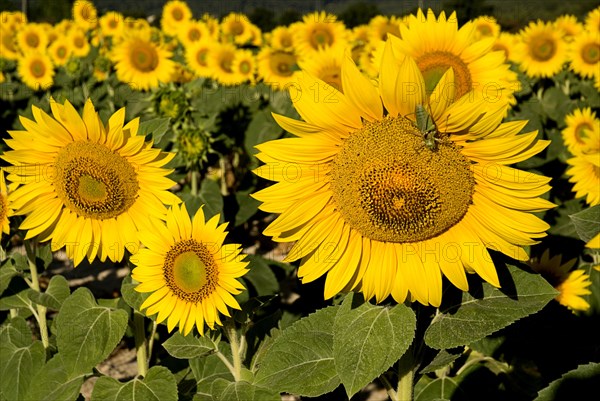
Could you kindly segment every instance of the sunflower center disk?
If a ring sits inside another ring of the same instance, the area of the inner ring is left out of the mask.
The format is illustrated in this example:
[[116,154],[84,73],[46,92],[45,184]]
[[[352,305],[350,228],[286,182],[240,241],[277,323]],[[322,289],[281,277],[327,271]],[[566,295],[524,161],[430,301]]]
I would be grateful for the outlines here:
[[530,47],[533,58],[539,61],[546,61],[552,58],[556,51],[556,47],[554,41],[548,38],[544,37],[539,37],[531,39]]
[[194,303],[202,300],[214,293],[218,279],[218,268],[213,257],[207,248],[201,243],[193,239],[189,239],[178,242],[172,246],[165,256],[164,273],[164,277],[167,285],[174,295],[183,300]]
[[392,242],[415,242],[435,237],[459,222],[465,214],[470,204],[475,182],[468,161],[454,144],[447,139],[442,139],[434,151],[425,146],[422,133],[408,120],[403,117],[386,118],[380,121],[366,124],[347,138],[334,161],[331,176],[331,187],[334,199],[344,220],[364,236],[374,240]]
[[311,46],[315,49],[328,45],[330,45],[334,42],[330,32],[326,30],[321,28],[316,28],[313,32],[310,38]]
[[127,160],[100,144],[87,142],[73,142],[60,151],[55,162],[56,173],[54,184],[58,196],[69,209],[81,216],[94,219],[102,220],[115,217],[127,211],[135,202],[139,188],[135,169]]
[[33,61],[30,67],[30,71],[32,75],[36,78],[40,78],[44,76],[45,72],[45,68],[44,63],[38,60],[34,60],[36,61]]
[[584,62],[591,65],[598,63],[600,60],[600,45],[593,43],[584,46],[581,52],[581,55]]
[[442,51],[435,51],[423,55],[416,60],[418,66],[423,75],[427,93],[432,93],[439,81],[447,70],[452,66],[455,79],[454,84],[456,87],[456,100],[472,89],[472,85],[471,74],[465,62],[457,56],[451,53]]
[[585,143],[585,141],[588,137],[587,130],[593,131],[593,127],[588,123],[580,123],[575,129],[575,138],[578,143],[583,144]]
[[144,44],[140,43],[139,42],[139,46],[134,49],[131,54],[131,61],[134,67],[138,70],[144,72],[148,72],[152,71],[156,69],[158,65],[158,55],[154,49]]
[[30,34],[26,36],[26,42],[29,47],[33,48],[37,48],[39,45],[40,41],[37,35],[35,34]]

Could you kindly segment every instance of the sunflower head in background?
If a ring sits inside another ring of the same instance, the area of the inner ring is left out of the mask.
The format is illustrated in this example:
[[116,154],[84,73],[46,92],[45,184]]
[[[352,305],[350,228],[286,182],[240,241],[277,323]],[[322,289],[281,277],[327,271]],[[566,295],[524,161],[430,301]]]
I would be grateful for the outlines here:
[[[527,121],[501,122],[506,105],[489,106],[469,92],[457,97],[461,70],[446,68],[428,97],[426,80],[416,59],[409,55],[399,56],[391,36],[386,42],[379,68],[379,82],[374,82],[361,74],[348,53],[344,57],[341,72],[343,94],[306,72],[301,72],[298,82],[302,95],[296,99],[295,106],[303,122],[274,114],[276,121],[294,136],[258,145],[257,158],[266,164],[255,170],[257,175],[277,183],[252,195],[262,203],[260,210],[280,214],[263,232],[279,242],[295,242],[285,260],[301,260],[298,275],[305,283],[326,275],[324,296],[329,299],[340,291],[357,290],[380,303],[390,295],[399,303],[408,299],[439,307],[442,296],[442,273],[460,290],[468,290],[467,273],[476,273],[494,286],[500,285],[488,248],[522,261],[529,260],[524,247],[537,243],[549,226],[531,213],[547,210],[555,205],[539,197],[549,190],[549,178],[514,169],[507,165],[525,160],[543,150],[550,142],[536,140],[537,132],[519,134]],[[316,88],[324,89],[319,97],[312,96]]]
[[532,21],[520,32],[521,40],[515,50],[515,61],[519,63],[522,70],[529,76],[535,78],[540,78],[551,77],[560,71],[567,60],[568,54],[568,46],[563,37],[563,32],[556,29],[551,22],[544,22],[539,20],[536,22]]

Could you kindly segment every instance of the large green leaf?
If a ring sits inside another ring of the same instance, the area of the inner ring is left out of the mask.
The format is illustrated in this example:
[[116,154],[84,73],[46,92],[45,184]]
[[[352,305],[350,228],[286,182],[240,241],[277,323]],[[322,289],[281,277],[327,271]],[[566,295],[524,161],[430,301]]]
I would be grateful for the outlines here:
[[446,377],[431,379],[424,377],[416,384],[414,391],[414,401],[447,401],[451,400],[454,393],[457,389],[458,385],[452,378]]
[[35,385],[31,386],[26,400],[45,401],[75,401],[78,397],[85,375],[91,372],[73,372],[67,361],[63,359],[61,354],[59,353],[49,360],[32,380]]
[[324,394],[333,390],[341,383],[336,371],[333,355],[333,331],[335,316],[339,308],[338,306],[330,306],[299,320],[281,333],[275,340],[272,346],[266,351],[256,374],[255,384],[270,388],[276,391],[302,395],[312,397]]
[[219,185],[213,180],[206,178],[201,183],[197,196],[195,196],[188,192],[181,195],[182,200],[183,200],[190,215],[194,215],[199,208],[203,205],[203,210],[205,217],[207,220],[217,214],[222,213],[223,205],[224,205],[223,198],[220,191]]
[[0,310],[6,310],[20,308],[30,308],[34,306],[31,300],[31,295],[35,292],[32,288],[27,288],[20,290],[15,288],[9,287],[5,292],[0,300]]
[[283,129],[276,123],[271,114],[273,110],[269,107],[259,111],[255,114],[246,131],[244,145],[248,153],[252,155],[258,152],[255,146],[268,141],[276,139],[282,135]]
[[198,399],[209,401],[212,401],[211,390],[212,383],[217,379],[224,379],[228,381],[233,381],[233,376],[227,367],[220,358],[215,354],[194,358],[189,360],[190,367],[196,380],[197,388],[196,393]]
[[281,397],[278,392],[268,389],[243,381],[225,383],[225,379],[218,379],[214,382],[218,385],[212,387],[213,394],[212,394],[214,401],[281,401]]
[[138,131],[138,135],[148,136],[151,133],[154,143],[159,143],[163,135],[166,133],[170,126],[170,118],[154,118],[140,123]]
[[47,289],[44,293],[36,292],[30,293],[30,298],[34,303],[43,305],[56,310],[59,310],[64,302],[70,294],[70,290],[68,282],[62,275],[56,275],[51,278]]
[[95,384],[91,397],[91,401],[177,401],[178,397],[177,392],[177,384],[174,376],[167,368],[160,366],[154,366],[148,370],[146,376],[142,379],[136,378],[126,383],[122,383],[117,380],[110,377],[100,377]]
[[369,303],[363,303],[357,307],[353,307],[353,301],[357,302],[358,296],[350,294],[344,300],[335,318],[333,343],[334,349],[333,353],[336,371],[344,386],[349,398],[389,368],[403,355],[410,345],[414,338],[416,323],[416,319],[413,311],[404,305],[398,305],[391,307],[376,306]]
[[451,348],[467,344],[476,341],[505,327],[517,320],[539,311],[551,300],[556,296],[557,292],[552,286],[539,275],[526,272],[513,266],[508,266],[508,270],[498,268],[500,279],[501,289],[496,288],[484,282],[479,288],[472,288],[480,281],[470,280],[471,291],[462,293],[462,299],[458,302],[450,301],[444,303],[428,328],[425,333],[425,342],[433,348],[440,349]]
[[209,353],[215,350],[215,344],[207,337],[198,337],[192,334],[184,336],[177,332],[174,334],[163,343],[163,346],[171,356],[181,359],[189,359],[208,354]]
[[128,318],[127,312],[99,306],[91,292],[86,288],[79,288],[65,300],[56,319],[57,333],[57,346],[66,363],[72,368],[73,372],[86,372],[102,361],[111,353],[123,336],[127,326]]
[[596,205],[580,212],[569,216],[571,219],[580,238],[585,242],[587,242],[600,233],[600,205]]
[[594,398],[593,394],[598,394],[598,383],[600,383],[600,363],[590,363],[578,367],[565,374],[560,378],[554,381],[547,387],[539,392],[537,398],[533,401],[561,401],[584,400],[590,400]]
[[244,279],[249,281],[257,292],[258,296],[267,295],[271,295],[277,293],[279,289],[279,285],[276,277],[266,260],[261,255],[247,255],[245,260],[249,262],[249,271],[244,275]]
[[0,267],[0,295],[7,289],[12,278],[18,274],[18,272],[14,266],[11,259],[7,259]]
[[139,312],[142,304],[152,293],[141,293],[135,290],[135,288],[140,283],[133,283],[132,278],[130,273],[123,279],[121,286],[121,291],[122,297],[126,304]]

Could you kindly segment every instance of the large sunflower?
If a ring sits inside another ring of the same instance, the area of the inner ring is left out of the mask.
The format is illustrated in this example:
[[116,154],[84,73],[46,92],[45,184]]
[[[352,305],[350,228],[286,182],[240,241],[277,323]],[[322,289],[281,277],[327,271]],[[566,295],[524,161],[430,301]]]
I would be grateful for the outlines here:
[[401,39],[391,36],[397,63],[406,55],[411,56],[416,62],[424,78],[428,93],[432,91],[444,73],[451,67],[454,71],[457,99],[471,91],[475,99],[485,99],[484,107],[489,110],[496,110],[499,104],[507,108],[516,102],[513,94],[520,88],[516,73],[509,70],[509,65],[506,61],[504,53],[491,51],[495,41],[493,37],[476,40],[473,23],[469,22],[459,29],[455,12],[448,19],[443,11],[436,20],[433,11],[428,10],[426,18],[419,8],[416,16],[411,14],[408,19],[408,25],[400,27]]
[[588,107],[581,109],[576,109],[565,118],[566,126],[562,131],[562,135],[564,142],[570,151],[575,154],[580,153],[600,152],[600,119],[597,118],[595,113]]
[[54,71],[53,66],[49,56],[46,54],[32,52],[26,54],[19,59],[18,67],[17,71],[22,80],[26,85],[35,90],[47,90],[53,85]]
[[600,34],[587,31],[575,37],[570,47],[570,68],[575,72],[586,78],[591,78],[600,75]]
[[140,90],[147,90],[153,87],[157,87],[160,82],[169,83],[174,70],[174,63],[170,58],[172,53],[161,46],[157,45],[150,40],[150,31],[140,31],[125,39],[114,48],[112,54],[112,59],[115,64],[116,72],[118,79]]
[[568,56],[568,47],[566,42],[562,38],[562,31],[556,30],[552,23],[539,20],[536,22],[530,22],[528,26],[521,31],[521,41],[517,46],[515,50],[515,61],[519,63],[522,70],[530,77],[551,77],[560,71]]
[[[468,94],[455,103],[451,103],[452,96],[441,96],[442,92],[456,88],[453,69],[448,69],[434,90],[430,122],[438,127],[426,133],[414,123],[415,111],[422,115],[427,106],[424,80],[415,61],[408,56],[398,65],[389,39],[383,53],[378,86],[362,75],[348,55],[342,64],[342,85],[346,91],[325,97],[299,96],[294,105],[305,122],[274,115],[279,125],[299,138],[287,138],[258,145],[258,158],[266,164],[255,170],[258,175],[278,183],[253,195],[262,202],[261,210],[280,214],[264,232],[280,242],[297,241],[287,257],[288,261],[302,259],[298,275],[305,283],[327,274],[324,297],[329,298],[343,289],[360,289],[368,299],[375,297],[378,303],[391,294],[397,302],[403,302],[407,297],[425,304],[440,305],[442,294],[442,273],[461,290],[468,290],[465,271],[475,272],[496,287],[500,284],[487,247],[521,260],[529,259],[523,248],[544,236],[548,225],[530,212],[547,210],[554,205],[538,197],[549,189],[547,177],[529,174],[523,182],[524,173],[506,165],[527,159],[547,146],[549,141],[536,141],[536,132],[518,135],[526,121],[499,124],[505,110],[500,106],[493,112],[482,114],[482,100],[472,101]],[[313,93],[325,84],[305,73],[298,81],[302,93]]]
[[10,181],[22,184],[11,195],[12,205],[17,215],[27,215],[19,229],[28,230],[25,239],[39,236],[40,241],[51,240],[51,249],[55,251],[65,246],[67,254],[76,266],[86,257],[91,262],[97,255],[103,262],[107,257],[114,262],[123,260],[125,247],[136,248],[138,243],[137,230],[150,216],[163,217],[167,208],[162,204],[176,204],[180,200],[167,190],[175,183],[165,176],[171,171],[161,168],[175,156],[152,147],[152,142],[145,142],[145,137],[137,134],[139,119],[135,119],[124,126],[125,109],[120,109],[111,116],[106,127],[101,121],[90,100],[85,103],[82,118],[67,100],[63,105],[51,100],[50,104],[54,118],[32,105],[34,121],[21,117],[24,131],[9,131],[11,138],[5,142],[12,149],[1,157],[13,166],[8,168]]
[[237,279],[247,272],[240,246],[236,244],[224,244],[226,224],[218,225],[219,215],[214,216],[206,223],[202,208],[198,209],[192,221],[184,205],[173,207],[168,211],[165,224],[161,221],[152,222],[152,229],[141,231],[140,236],[141,242],[147,247],[131,257],[131,261],[137,266],[132,272],[132,278],[140,283],[135,289],[140,292],[153,292],[141,306],[148,316],[158,313],[157,323],[167,320],[168,331],[172,331],[178,325],[181,333],[187,335],[195,325],[200,334],[204,334],[204,322],[213,330],[215,324],[222,325],[218,313],[230,316],[227,306],[240,310],[239,304],[232,295],[238,295],[244,287]]

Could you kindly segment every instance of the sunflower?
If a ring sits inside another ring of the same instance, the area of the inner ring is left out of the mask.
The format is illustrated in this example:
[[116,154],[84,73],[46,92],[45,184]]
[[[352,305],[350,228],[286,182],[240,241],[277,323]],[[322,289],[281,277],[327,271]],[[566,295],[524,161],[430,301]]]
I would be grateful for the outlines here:
[[15,40],[16,32],[12,30],[6,29],[0,24],[0,58],[4,58],[8,60],[18,60],[20,56],[18,48],[15,44]]
[[496,38],[499,36],[501,28],[494,17],[490,16],[479,16],[472,21],[475,31],[475,39],[478,40],[491,37]]
[[207,59],[207,65],[209,66],[211,73],[211,77],[213,78],[223,85],[234,85],[240,83],[240,76],[232,69],[232,65],[237,49],[232,43],[213,43],[210,51],[211,57]]
[[218,39],[220,36],[220,24],[218,20],[209,14],[208,13],[204,13],[201,18],[201,21],[205,23],[209,31],[210,36],[214,38],[214,39]]
[[454,71],[456,90],[455,96],[459,98],[471,91],[475,99],[485,99],[484,109],[496,109],[498,105],[503,105],[507,111],[510,105],[516,103],[514,94],[520,87],[516,74],[510,70],[503,53],[491,51],[496,38],[488,38],[475,41],[473,23],[469,22],[459,29],[455,12],[448,19],[443,11],[436,20],[433,11],[428,10],[426,18],[420,8],[416,15],[409,15],[408,26],[401,26],[401,39],[391,36],[393,47],[399,63],[404,55],[411,56],[416,62],[424,77],[428,93],[430,93],[439,81],[440,77],[451,67]]
[[77,57],[84,57],[88,55],[91,49],[90,43],[89,42],[84,31],[76,27],[68,32],[67,36],[70,42],[72,54]]
[[178,32],[178,38],[182,45],[186,48],[204,39],[208,39],[210,35],[207,27],[205,23],[199,21],[189,20]]
[[352,58],[354,62],[358,64],[361,59],[361,55],[366,51],[369,40],[370,29],[368,25],[362,25],[354,27],[352,30],[350,42]]
[[589,12],[586,16],[584,21],[584,25],[585,29],[597,35],[600,34],[600,7],[597,7]]
[[346,31],[345,26],[342,21],[338,21],[336,16],[323,11],[319,12],[318,11],[304,16],[302,23],[293,25],[294,35],[294,41],[297,54],[302,57],[308,57],[314,52],[322,48],[345,48],[347,44]]
[[331,50],[320,49],[309,58],[302,59],[298,63],[302,71],[306,71],[311,75],[317,78],[338,90],[338,91],[343,92],[341,76],[341,67],[343,56],[343,52],[340,50],[335,51]]
[[92,29],[96,27],[98,23],[97,15],[97,11],[93,3],[89,1],[85,0],[78,0],[73,3],[72,11],[73,19],[76,25],[86,31]]
[[4,169],[0,169],[0,228],[3,234],[9,234],[10,230],[9,223],[9,218],[12,214],[12,208],[9,207],[8,190],[5,182],[5,178]]
[[[524,183],[522,172],[506,165],[527,159],[546,147],[550,141],[536,141],[537,132],[518,135],[526,121],[499,124],[505,110],[501,107],[485,115],[482,110],[483,100],[473,101],[467,95],[452,103],[453,96],[442,96],[443,91],[456,89],[453,68],[445,72],[430,98],[437,100],[426,105],[425,82],[416,63],[410,56],[398,65],[389,38],[383,55],[378,85],[363,76],[347,54],[342,62],[342,82],[345,92],[319,97],[299,96],[293,104],[304,122],[274,115],[279,125],[299,138],[286,138],[258,145],[257,158],[266,164],[255,170],[255,174],[278,183],[254,194],[262,211],[280,214],[263,232],[279,242],[297,241],[285,259],[291,261],[302,259],[297,275],[306,283],[327,274],[324,297],[329,298],[343,290],[360,289],[368,300],[374,296],[379,303],[391,294],[398,303],[408,298],[424,304],[440,305],[442,294],[442,273],[461,290],[468,290],[465,271],[477,273],[494,286],[499,286],[498,276],[487,247],[521,260],[529,260],[523,247],[536,243],[549,226],[530,212],[547,210],[554,205],[538,197],[549,189],[549,178],[535,175]],[[313,94],[325,84],[304,72],[298,80],[301,93]],[[430,122],[436,126],[426,135],[414,122],[415,111],[423,115],[426,106],[431,111]],[[294,166],[294,179],[290,175],[289,165]]]
[[113,11],[109,11],[100,18],[100,25],[101,31],[104,36],[111,37],[121,37],[124,31],[125,24],[123,15],[117,12]]
[[211,68],[208,64],[208,57],[211,51],[212,43],[208,38],[197,42],[185,48],[185,54],[186,62],[190,69],[199,77],[207,77],[211,76]]
[[584,31],[583,26],[577,19],[574,15],[560,15],[554,22],[554,26],[558,29],[563,32],[563,37],[567,42],[571,41]]
[[19,30],[16,36],[16,40],[17,46],[22,53],[32,52],[44,52],[48,44],[48,35],[42,25],[33,23],[29,23]]
[[493,46],[492,47],[492,51],[503,51],[507,60],[513,61],[514,57],[513,49],[514,49],[519,41],[520,40],[518,36],[511,33],[505,32],[501,32],[496,38]]
[[294,46],[293,33],[292,29],[290,27],[280,26],[274,29],[271,33],[270,37],[269,44],[272,48],[277,50],[292,51]]
[[567,160],[567,164],[571,166],[566,172],[570,182],[574,183],[572,190],[577,198],[585,197],[586,203],[592,206],[600,204],[600,152],[593,152],[588,154],[580,153],[576,153],[574,157]]
[[225,41],[235,43],[239,45],[245,44],[251,40],[252,36],[251,29],[250,30],[251,23],[245,15],[232,12],[224,17],[221,23],[221,33]]
[[580,153],[600,152],[600,121],[589,107],[581,109],[576,109],[565,118],[566,126],[562,131],[562,136],[565,143],[570,151],[575,154]]
[[255,57],[252,52],[253,51],[240,49],[236,51],[234,58],[232,62],[232,70],[239,75],[240,83],[245,82],[255,83],[256,64]]
[[170,58],[172,53],[160,46],[158,46],[149,39],[149,31],[143,31],[135,33],[125,39],[114,48],[112,54],[112,60],[115,64],[117,78],[123,82],[127,83],[131,86],[140,90],[146,90],[158,86],[159,82],[168,83],[174,71],[174,63]]
[[570,51],[570,67],[573,71],[586,78],[591,78],[600,75],[600,34],[596,33],[596,34],[586,31],[576,36],[571,44]]
[[192,17],[192,13],[187,4],[183,1],[176,0],[172,0],[167,2],[164,6],[160,23],[163,31],[168,35],[173,36],[177,36],[177,35],[182,23],[189,21]]
[[532,269],[542,275],[559,293],[555,299],[562,305],[574,312],[587,310],[591,306],[581,296],[592,294],[587,288],[592,284],[588,276],[583,270],[577,269],[570,271],[576,262],[576,258],[562,264],[562,259],[560,255],[555,255],[551,259],[547,248],[539,259],[532,259],[529,263]]
[[[586,243],[585,247],[593,249],[599,249],[600,247],[600,234],[599,232],[596,236],[591,239]],[[598,266],[594,267],[598,270],[600,270],[598,267],[600,267],[600,266]]]
[[530,77],[551,77],[560,71],[568,56],[568,47],[566,42],[562,38],[562,32],[555,29],[552,23],[549,23],[539,20],[536,22],[530,22],[528,26],[520,33],[521,37],[521,41],[515,49],[515,61],[519,63],[522,70]]
[[173,207],[168,211],[165,224],[161,221],[152,222],[152,230],[145,230],[140,233],[141,242],[146,246],[130,259],[136,266],[132,272],[132,278],[140,283],[135,289],[140,293],[152,292],[140,307],[149,316],[158,314],[155,320],[159,323],[168,318],[167,327],[170,332],[177,326],[183,335],[187,335],[195,325],[199,333],[203,336],[205,323],[211,329],[222,324],[219,313],[229,317],[228,307],[240,309],[239,304],[232,295],[240,294],[244,287],[237,279],[247,272],[240,246],[236,244],[224,244],[226,224],[218,225],[220,215],[215,215],[207,223],[201,207],[191,220],[186,209],[183,205]]
[[368,25],[370,29],[369,34],[369,39],[371,42],[386,41],[388,33],[400,38],[400,27],[404,25],[404,21],[397,17],[393,16],[389,17],[380,15],[374,17],[370,20]]
[[70,42],[67,38],[63,36],[59,36],[48,48],[48,53],[50,56],[54,65],[57,66],[61,66],[65,65],[69,58],[72,52]]
[[19,59],[18,67],[17,71],[22,80],[26,85],[35,90],[47,90],[53,85],[54,71],[53,66],[49,56],[46,54],[32,52],[26,54]]
[[258,74],[264,83],[277,90],[285,90],[292,85],[295,85],[295,80],[298,70],[297,61],[297,57],[294,53],[281,50],[277,50],[269,47],[263,47],[257,56],[257,62]]
[[11,164],[8,180],[23,184],[11,194],[12,207],[17,215],[27,215],[19,228],[28,231],[25,238],[40,237],[40,241],[51,240],[51,250],[55,251],[65,246],[68,257],[77,265],[86,257],[91,262],[97,255],[103,262],[107,257],[114,263],[123,259],[125,247],[136,248],[138,244],[137,231],[149,217],[163,218],[167,210],[163,203],[174,205],[180,202],[175,195],[167,191],[175,183],[165,176],[171,171],[161,168],[175,156],[152,147],[152,142],[145,142],[145,136],[138,135],[139,119],[135,119],[124,126],[125,108],[120,109],[111,116],[107,125],[103,125],[91,101],[87,100],[81,117],[70,103],[59,104],[52,99],[50,104],[54,118],[32,105],[34,121],[21,117],[24,131],[9,131],[11,138],[5,141],[11,149],[1,157]]

